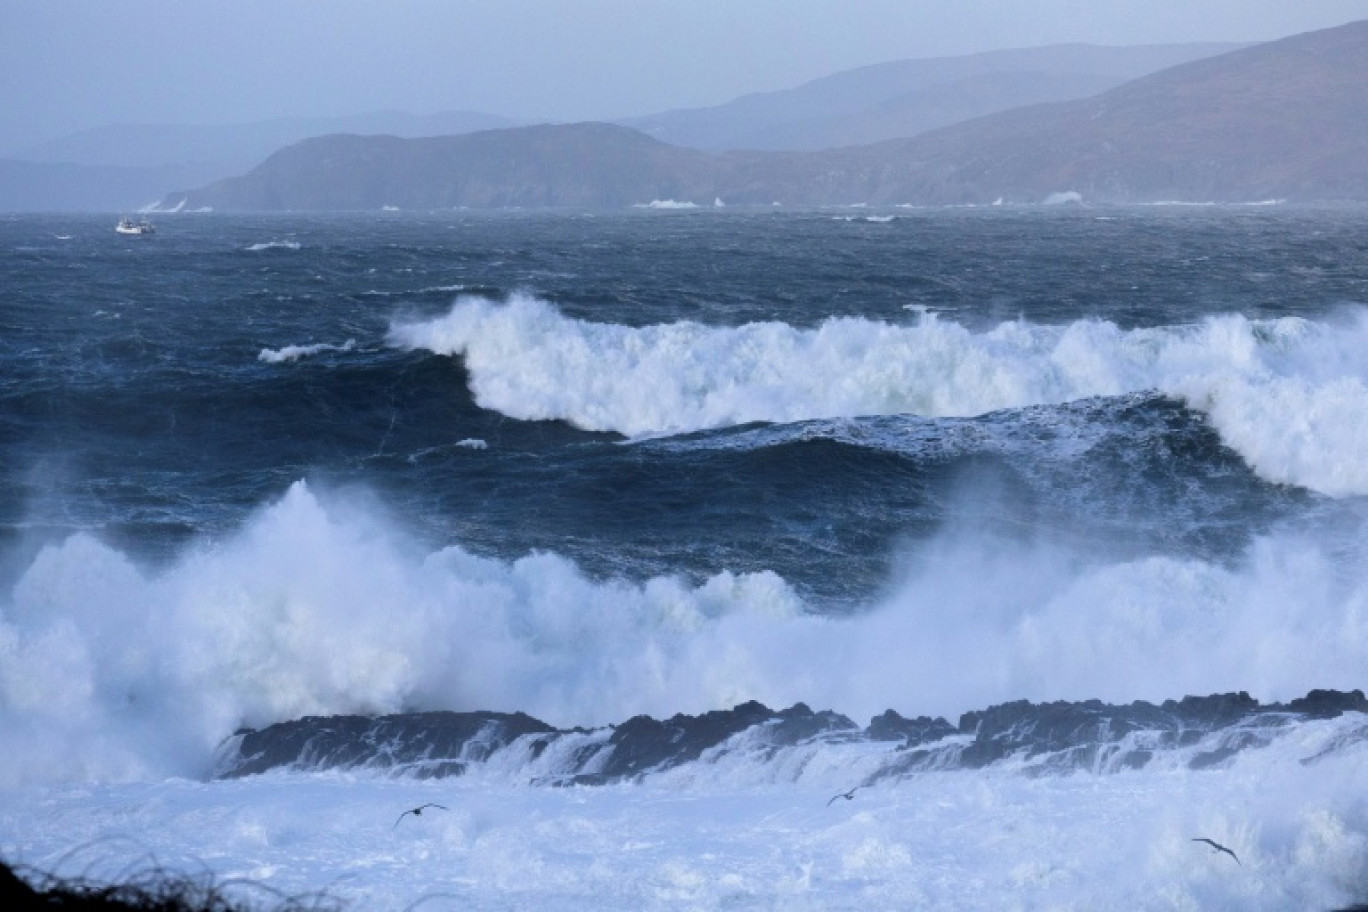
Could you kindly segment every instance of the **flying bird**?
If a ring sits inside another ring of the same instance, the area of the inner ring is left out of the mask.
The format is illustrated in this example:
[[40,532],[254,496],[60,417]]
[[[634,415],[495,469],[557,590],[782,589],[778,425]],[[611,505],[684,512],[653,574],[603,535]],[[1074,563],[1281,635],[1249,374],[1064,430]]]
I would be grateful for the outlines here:
[[445,810],[450,810],[444,806],[436,803],[427,803],[420,806],[404,811],[395,822],[392,828],[396,828],[398,824],[406,816],[410,814],[417,816],[421,816],[424,809],[429,808],[437,808]]
[[1235,853],[1230,849],[1220,844],[1209,838],[1203,837],[1193,838],[1192,841],[1203,842],[1212,846],[1215,851],[1222,852],[1230,855],[1238,864],[1242,865]]
[[828,807],[838,799],[843,797],[847,800],[852,800],[855,792],[862,786],[857,786],[848,791],[835,795],[829,800],[827,805]]

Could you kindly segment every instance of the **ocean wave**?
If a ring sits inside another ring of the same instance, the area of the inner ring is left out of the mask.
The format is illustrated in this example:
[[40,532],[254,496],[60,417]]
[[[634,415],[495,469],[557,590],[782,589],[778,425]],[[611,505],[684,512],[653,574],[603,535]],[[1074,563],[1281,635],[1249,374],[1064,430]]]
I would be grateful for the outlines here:
[[258,242],[247,246],[243,249],[250,252],[257,252],[274,249],[280,249],[296,251],[302,248],[301,242],[285,240],[287,241],[278,241]]
[[0,606],[0,718],[12,745],[0,759],[0,783],[205,774],[213,748],[237,729],[313,715],[442,709],[526,712],[557,726],[601,725],[643,714],[701,713],[755,699],[773,707],[805,702],[866,719],[891,707],[903,713],[947,715],[1012,699],[1161,700],[1177,694],[1248,690],[1263,699],[1289,699],[1315,687],[1353,688],[1368,665],[1368,573],[1328,545],[1293,535],[1265,536],[1228,564],[1160,557],[1098,564],[1047,544],[1011,546],[967,530],[953,531],[905,556],[885,595],[847,617],[815,616],[785,581],[771,572],[719,573],[697,585],[667,576],[640,582],[594,579],[555,553],[535,553],[511,562],[478,557],[456,546],[428,552],[366,505],[298,483],[227,540],[201,542],[169,566],[150,571],[87,533],[39,551]]
[[448,294],[462,292],[467,290],[467,286],[463,284],[456,284],[452,285],[441,285],[424,287],[414,290],[406,290],[394,291],[371,289],[360,292],[357,296],[364,297],[380,297],[385,298],[392,297],[417,296],[439,294]]
[[301,346],[297,345],[286,346],[279,349],[263,349],[257,357],[260,362],[275,364],[295,361],[302,358],[309,357],[325,352],[345,352],[353,350],[356,344],[354,339],[350,339],[341,345],[322,343]]
[[639,437],[662,436],[753,422],[890,414],[952,417],[1152,390],[1182,399],[1208,415],[1220,435],[1263,479],[1338,496],[1368,493],[1368,463],[1359,457],[1368,447],[1368,310],[1349,308],[1338,320],[1317,322],[1298,318],[1255,320],[1233,314],[1210,317],[1198,323],[1128,330],[1098,319],[1047,326],[1017,319],[980,332],[925,312],[913,324],[894,324],[861,318],[832,318],[809,330],[771,322],[723,328],[687,322],[635,327],[571,319],[540,299],[517,294],[505,302],[462,296],[447,315],[428,321],[392,325],[388,340],[395,346],[461,356],[470,372],[471,390],[480,406],[523,420],[561,419],[582,428]]
[[[424,908],[510,909],[912,909],[1237,909],[1261,912],[1340,909],[1364,900],[1368,837],[1362,746],[1308,766],[1298,761],[1351,727],[1346,719],[1301,724],[1263,749],[1241,751],[1224,769],[1198,771],[1160,766],[1110,777],[1005,775],[997,770],[885,780],[850,793],[888,753],[859,744],[785,748],[751,742],[752,757],[774,751],[768,763],[751,762],[742,750],[678,768],[637,785],[597,789],[527,787],[528,765],[501,766],[502,751],[464,777],[425,780],[378,775],[277,773],[229,781],[188,781],[31,789],[8,793],[0,833],[13,859],[90,884],[123,883],[154,859],[170,870],[210,874],[245,908],[286,896],[322,896],[332,905],[379,911]],[[533,764],[555,767],[560,745],[590,755],[605,739],[598,733],[549,745]],[[1194,839],[1208,837],[1236,853],[1238,861]],[[419,816],[404,812],[430,803],[442,805]]]
[[680,201],[672,199],[654,199],[650,203],[640,204],[635,204],[634,208],[663,209],[697,209],[698,205],[690,201]]

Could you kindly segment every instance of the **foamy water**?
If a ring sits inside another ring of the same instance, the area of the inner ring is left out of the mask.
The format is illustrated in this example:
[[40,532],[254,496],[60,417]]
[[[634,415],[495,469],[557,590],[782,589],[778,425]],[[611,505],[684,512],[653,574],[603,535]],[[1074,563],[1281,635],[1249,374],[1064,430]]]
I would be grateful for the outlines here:
[[[708,210],[581,215],[176,216],[150,245],[116,245],[104,219],[5,222],[0,250],[0,369],[0,858],[63,873],[118,880],[152,863],[292,894],[323,890],[358,908],[623,909],[1328,909],[1368,900],[1368,717],[1274,721],[1232,755],[1171,744],[1132,770],[1152,731],[1092,764],[1009,757],[977,770],[938,768],[970,735],[951,735],[918,767],[896,745],[830,735],[781,744],[752,729],[688,762],[613,785],[552,787],[566,769],[593,772],[618,722],[724,709],[747,700],[834,710],[863,724],[884,710],[949,717],[1012,700],[1153,701],[1241,690],[1268,704],[1321,688],[1362,689],[1368,661],[1365,440],[1368,332],[1362,214],[1250,208],[940,212],[752,213]],[[212,778],[238,730],[317,715],[425,710],[521,711],[573,732],[544,748],[525,740],[472,763],[468,776],[431,781],[377,769]],[[1240,862],[1192,840],[1200,836],[1233,848]],[[428,800],[448,809],[400,816]]]
[[258,360],[265,363],[275,364],[295,361],[326,352],[348,352],[355,348],[355,340],[349,339],[345,343],[338,345],[326,343],[316,343],[308,345],[293,345],[285,346],[279,349],[263,349],[258,356]]
[[[320,892],[358,909],[515,909],[1034,909],[1331,909],[1364,897],[1368,872],[1368,742],[1313,765],[1302,764],[1351,721],[1308,724],[1266,749],[1244,752],[1222,772],[1154,771],[1032,779],[1012,772],[928,773],[863,789],[850,801],[828,802],[860,767],[859,748],[772,766],[764,783],[740,760],[718,767],[699,765],[641,785],[598,788],[529,788],[492,771],[461,779],[419,782],[350,775],[273,775],[210,784],[186,780],[0,792],[0,849],[7,857],[71,875],[115,879],[156,863],[175,871],[212,872],[255,901]],[[1239,863],[1192,839],[1212,838],[1236,852]],[[401,818],[402,811],[428,801],[445,807]]]
[[566,559],[543,552],[510,563],[478,558],[455,546],[428,553],[355,502],[319,496],[300,482],[228,541],[198,545],[168,569],[149,570],[89,536],[79,535],[41,552],[0,607],[0,722],[18,737],[0,764],[0,781],[9,784],[203,775],[215,745],[238,727],[312,715],[437,708],[524,711],[561,727],[608,724],[639,714],[697,713],[754,699],[776,707],[802,701],[864,720],[884,710],[949,715],[1013,699],[1162,700],[1176,695],[1248,690],[1264,701],[1289,699],[1316,687],[1354,688],[1368,665],[1368,574],[1312,537],[1259,539],[1232,567],[1163,557],[1098,565],[1049,545],[1010,547],[979,536],[952,532],[910,558],[890,592],[849,617],[814,616],[777,575],[720,573],[698,587],[665,576],[642,583],[591,580]]
[[444,318],[392,326],[391,344],[461,356],[471,373],[471,389],[480,405],[525,420],[559,419],[587,429],[615,431],[633,437],[671,434],[756,421],[787,422],[815,418],[906,413],[934,417],[979,415],[991,411],[1154,389],[1172,395],[1208,414],[1225,442],[1265,479],[1335,495],[1368,494],[1368,393],[1368,317],[1362,309],[1348,310],[1334,323],[1291,318],[1257,321],[1238,315],[1213,316],[1191,325],[1125,330],[1105,321],[1079,321],[1058,327],[1015,321],[978,333],[928,313],[909,326],[852,318],[830,319],[811,331],[771,322],[725,328],[678,322],[637,328],[569,319],[547,302],[516,295],[506,302],[463,297]]

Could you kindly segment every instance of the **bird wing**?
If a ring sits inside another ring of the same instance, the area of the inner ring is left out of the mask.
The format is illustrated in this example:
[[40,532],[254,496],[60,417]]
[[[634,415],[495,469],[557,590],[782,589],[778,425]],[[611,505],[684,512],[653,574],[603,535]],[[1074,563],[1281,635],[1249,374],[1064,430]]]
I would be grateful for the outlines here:
[[1216,850],[1230,855],[1238,864],[1242,865],[1236,854],[1230,849],[1220,844],[1209,838],[1201,837],[1191,839],[1194,841],[1202,842],[1210,845]]

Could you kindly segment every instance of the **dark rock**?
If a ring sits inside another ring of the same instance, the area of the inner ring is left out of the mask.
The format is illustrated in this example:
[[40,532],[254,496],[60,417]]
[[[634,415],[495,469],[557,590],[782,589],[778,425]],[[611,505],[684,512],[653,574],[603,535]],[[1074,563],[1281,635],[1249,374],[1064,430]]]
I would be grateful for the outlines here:
[[359,716],[308,717],[292,722],[280,723],[234,736],[232,748],[221,757],[218,777],[234,778],[281,767],[313,769],[334,768],[415,766],[414,774],[429,777],[463,773],[466,764],[485,760],[490,754],[526,734],[551,732],[555,730],[525,714],[428,712],[374,718]]
[[[728,710],[657,720],[643,714],[606,730],[556,729],[524,714],[428,712],[372,718],[359,716],[311,717],[235,734],[223,747],[217,776],[231,778],[277,769],[368,768],[428,779],[462,775],[516,741],[527,760],[541,762],[535,782],[557,785],[596,785],[631,780],[700,760],[736,739],[733,748],[762,763],[788,748],[814,742],[883,741],[894,754],[870,781],[928,770],[980,768],[1015,758],[1026,775],[1051,775],[1083,770],[1100,772],[1142,768],[1161,752],[1197,748],[1186,762],[1191,770],[1221,767],[1242,751],[1266,746],[1291,724],[1365,710],[1364,692],[1313,691],[1286,704],[1261,705],[1245,692],[1186,697],[1156,705],[1141,701],[1116,706],[1096,700],[1034,704],[1023,699],[964,714],[955,728],[942,718],[905,718],[890,709],[861,730],[848,717],[831,711],[816,712],[801,702],[778,712],[752,700]],[[1368,737],[1368,725],[1345,731],[1309,764]],[[557,744],[555,769],[544,769],[546,751]]]
[[1167,700],[1162,705],[1162,709],[1191,724],[1213,726],[1232,723],[1259,709],[1259,703],[1244,692],[1205,696],[1186,696],[1180,701]]
[[[1042,762],[1045,768],[1086,768],[1103,763],[1109,768],[1140,768],[1152,758],[1155,748],[1171,749],[1196,745],[1214,731],[1233,727],[1257,717],[1269,716],[1265,726],[1278,726],[1283,722],[1244,692],[1169,700],[1157,707],[1141,700],[1126,706],[1109,705],[1097,700],[1040,704],[1018,701],[963,715],[958,731],[974,735],[974,742],[963,748],[958,761],[968,767],[986,766],[1012,756],[1028,759],[1051,755]],[[1206,768],[1247,747],[1268,743],[1268,736],[1253,729],[1233,734],[1220,748],[1198,755],[1189,764],[1194,768]],[[1128,735],[1147,732],[1146,744],[1127,749],[1124,745]]]
[[[1117,741],[1122,735],[1139,728],[1154,726],[1160,722],[1148,708],[1138,704],[1131,707],[1113,707],[1094,699],[1080,703],[1059,702],[1040,704],[1018,701],[963,715],[958,726],[961,733],[975,735],[974,742],[964,749],[961,759],[965,766],[982,767],[1016,754],[1029,758],[1043,753],[1088,748],[1087,760],[1094,759],[1096,745]],[[1072,761],[1076,764],[1084,758],[1075,755]]]
[[779,746],[792,746],[829,733],[850,733],[858,731],[858,726],[846,716],[830,711],[814,712],[806,705],[800,702],[789,708],[778,713],[774,724],[767,729],[768,739],[772,744]]
[[910,720],[890,709],[879,716],[874,717],[866,730],[867,737],[874,741],[889,741],[900,742],[901,748],[908,748],[927,743],[938,741],[956,733],[956,728],[943,718],[922,716]]
[[600,775],[613,779],[639,775],[650,770],[667,768],[697,759],[704,751],[749,728],[775,718],[774,712],[754,700],[727,711],[715,711],[696,716],[678,714],[662,722],[642,714],[617,726],[609,740],[613,751]]
[[1312,689],[1306,696],[1292,700],[1286,705],[1289,711],[1313,718],[1325,719],[1337,717],[1346,712],[1355,712],[1368,713],[1368,702],[1363,691],[1356,689],[1347,693],[1333,690]]

